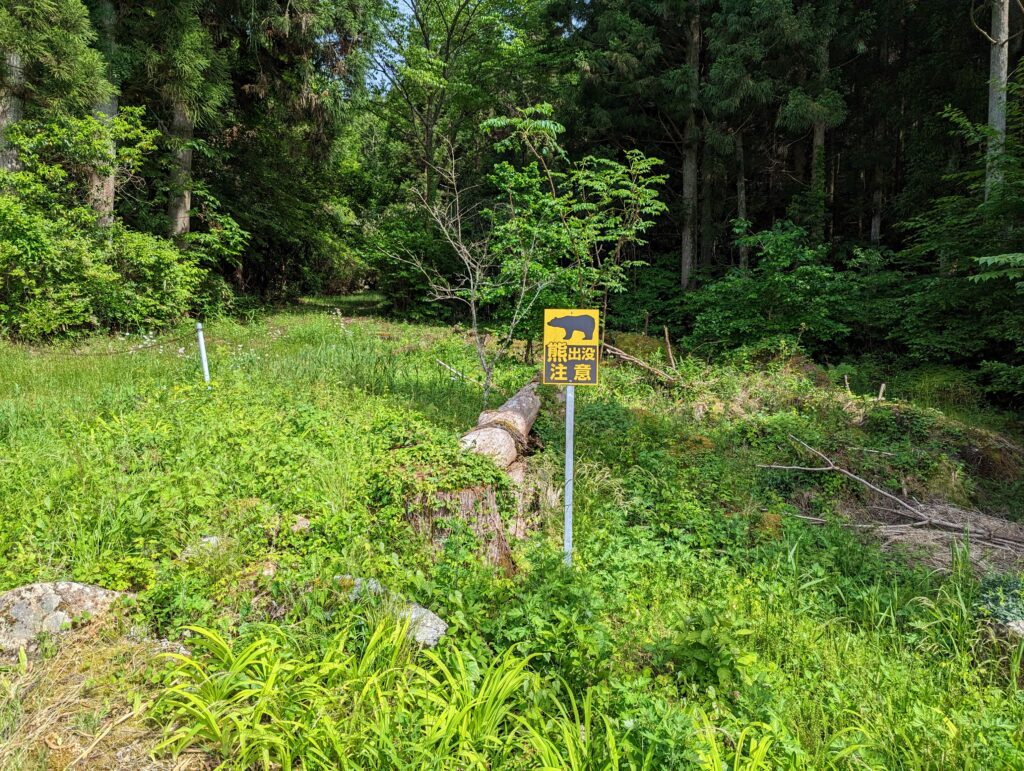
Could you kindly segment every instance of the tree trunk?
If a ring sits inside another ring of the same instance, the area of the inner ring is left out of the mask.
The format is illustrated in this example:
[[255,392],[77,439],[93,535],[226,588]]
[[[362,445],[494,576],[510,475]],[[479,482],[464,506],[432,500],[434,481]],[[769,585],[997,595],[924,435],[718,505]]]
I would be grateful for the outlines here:
[[432,171],[435,151],[434,144],[434,135],[433,126],[429,124],[425,124],[423,130],[423,169],[424,199],[428,204],[433,202],[434,198],[434,184]]
[[[701,163],[700,214],[700,246],[699,250],[701,267],[706,269],[714,263],[714,227],[712,202],[713,204],[713,182],[710,149],[706,143],[703,148]],[[704,126],[706,136],[709,130],[709,126],[706,120]]]
[[870,240],[872,244],[879,244],[881,240],[883,194],[884,173],[880,162],[876,162],[874,169],[874,187],[872,195],[872,214],[870,228]]
[[[89,175],[90,203],[97,215],[97,223],[103,227],[108,227],[113,224],[116,186],[116,177],[114,165],[116,149],[112,142],[107,149],[109,168],[91,171]],[[104,115],[108,119],[112,120],[117,115],[118,107],[118,100],[115,95],[101,104],[96,106],[95,112]]]
[[811,226],[811,237],[818,242],[824,239],[826,211],[826,182],[825,145],[826,125],[824,121],[816,121],[813,126],[812,155],[811,184],[812,199],[814,204]]
[[[89,202],[97,216],[97,223],[102,227],[108,227],[114,223],[114,213],[116,176],[114,166],[116,148],[112,142],[106,149],[106,164],[108,168],[91,170],[89,176]],[[93,26],[97,34],[97,47],[102,53],[106,62],[107,78],[113,85],[116,81],[113,64],[116,54],[116,13],[113,0],[97,0],[92,6],[93,11],[92,18]],[[116,95],[112,95],[107,99],[93,106],[93,113],[103,115],[109,121],[116,117],[118,110],[118,99]]]
[[[734,138],[735,145],[736,173],[737,220],[748,221],[745,170],[745,151],[742,131],[737,131]],[[740,266],[743,270],[749,267],[749,247],[742,244],[739,248]]]
[[407,515],[416,531],[428,536],[436,547],[440,548],[448,534],[447,520],[459,519],[466,523],[478,537],[488,560],[511,576],[515,571],[508,536],[524,537],[527,531],[528,501],[531,486],[527,484],[525,463],[520,456],[540,409],[540,399],[534,379],[496,410],[481,412],[476,426],[463,436],[460,443],[465,450],[489,457],[508,474],[517,502],[517,512],[513,521],[507,525],[502,517],[495,488],[489,485],[450,491],[421,494],[407,504]]
[[988,146],[985,195],[989,195],[995,185],[1001,181],[1000,160],[1005,144],[1006,130],[1006,99],[1008,72],[1009,0],[993,0],[992,5],[990,63],[988,105],[988,126],[992,133]]
[[680,277],[680,284],[683,289],[691,287],[695,248],[695,230],[698,169],[697,105],[699,84],[700,29],[699,8],[695,6],[689,25],[686,60],[689,73],[690,87],[689,99],[690,105],[685,127],[685,146],[682,173],[682,219]]
[[537,383],[532,381],[497,409],[485,411],[479,415],[477,426],[465,434],[460,441],[462,447],[475,453],[490,457],[500,468],[507,468],[517,460],[537,417],[540,407],[540,399],[536,392]]
[[179,240],[190,232],[192,150],[190,145],[194,130],[194,124],[183,102],[174,100],[171,130],[175,159],[170,181],[170,195],[168,203],[169,233],[170,237]]
[[5,54],[6,76],[7,86],[0,94],[0,170],[15,171],[20,168],[16,149],[9,147],[5,138],[5,134],[8,128],[22,118],[23,108],[21,93],[21,89],[24,83],[24,73],[22,68],[20,55],[9,50]]

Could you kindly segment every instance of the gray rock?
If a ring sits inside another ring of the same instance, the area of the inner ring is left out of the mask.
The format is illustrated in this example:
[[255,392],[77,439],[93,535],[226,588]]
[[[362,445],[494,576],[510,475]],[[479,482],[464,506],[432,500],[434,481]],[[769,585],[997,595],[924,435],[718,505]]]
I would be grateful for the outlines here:
[[35,583],[0,594],[0,658],[12,658],[17,656],[19,649],[23,648],[30,654],[38,649],[38,638],[41,633],[58,634],[67,630],[71,623],[86,616],[93,618],[103,615],[121,594],[95,586],[71,582]]
[[368,579],[345,574],[336,576],[335,580],[345,586],[352,586],[349,595],[349,600],[354,601],[359,600],[366,594],[374,596],[381,596],[391,594],[375,579],[370,578]]
[[448,626],[446,622],[433,612],[419,604],[404,602],[396,595],[388,590],[375,579],[345,575],[337,575],[335,579],[344,586],[350,586],[349,601],[356,601],[366,596],[382,597],[395,603],[398,618],[409,620],[408,636],[412,637],[418,644],[428,647],[435,647],[443,636],[447,633]]
[[1024,639],[1024,620],[1017,620],[1009,622],[1005,625],[1010,637],[1019,640]]
[[399,613],[400,617],[409,619],[409,626],[408,633],[418,644],[432,648],[436,646],[447,632],[448,626],[446,622],[430,610],[412,602],[406,609]]
[[310,530],[311,524],[309,519],[303,516],[297,516],[290,528],[291,532],[296,534]]

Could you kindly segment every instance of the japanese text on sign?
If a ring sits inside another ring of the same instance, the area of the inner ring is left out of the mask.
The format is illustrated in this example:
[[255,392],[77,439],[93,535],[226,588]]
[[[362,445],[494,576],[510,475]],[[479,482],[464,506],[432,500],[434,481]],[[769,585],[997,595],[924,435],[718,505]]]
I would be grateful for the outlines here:
[[544,350],[543,383],[558,385],[597,385],[600,356],[600,341],[599,310],[586,310],[546,309],[544,315]]

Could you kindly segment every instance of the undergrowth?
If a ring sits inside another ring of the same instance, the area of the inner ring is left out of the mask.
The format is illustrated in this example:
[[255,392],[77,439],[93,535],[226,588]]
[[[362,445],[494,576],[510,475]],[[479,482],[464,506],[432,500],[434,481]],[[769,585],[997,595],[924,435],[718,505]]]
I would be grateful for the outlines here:
[[[32,581],[72,579],[132,592],[121,612],[149,635],[183,641],[192,655],[162,658],[147,682],[157,759],[196,749],[228,768],[1016,768],[1024,765],[1021,652],[995,632],[1019,607],[1019,578],[978,580],[959,555],[950,574],[933,573],[886,554],[869,538],[838,524],[838,512],[864,493],[839,475],[789,474],[758,468],[759,464],[806,462],[790,434],[822,449],[878,483],[921,499],[936,497],[1020,517],[1011,502],[1020,471],[991,434],[924,405],[851,395],[791,352],[715,364],[683,357],[681,384],[666,388],[635,368],[606,366],[603,386],[577,394],[576,558],[571,571],[560,564],[560,513],[543,508],[539,531],[514,547],[519,572],[512,579],[486,566],[471,530],[454,527],[440,551],[411,530],[405,504],[436,492],[495,481],[495,468],[457,451],[457,438],[482,408],[473,377],[472,343],[458,330],[347,319],[322,307],[208,324],[213,383],[206,389],[188,339],[121,355],[139,339],[95,339],[73,352],[0,347],[0,591]],[[411,647],[400,624],[372,600],[352,602],[337,575],[374,576],[394,592],[433,609],[449,622],[449,633],[434,652]],[[531,464],[541,478],[559,479],[563,427],[556,402],[546,398]],[[28,703],[16,671],[0,675],[0,743],[22,736]],[[497,372],[498,389],[509,395],[534,373],[533,367],[508,361]],[[823,527],[793,516],[825,518]]]

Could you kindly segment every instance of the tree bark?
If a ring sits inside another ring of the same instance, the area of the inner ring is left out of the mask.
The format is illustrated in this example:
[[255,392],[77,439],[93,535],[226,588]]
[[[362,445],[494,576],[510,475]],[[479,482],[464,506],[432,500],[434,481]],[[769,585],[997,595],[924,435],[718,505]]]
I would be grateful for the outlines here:
[[[105,169],[93,169],[89,175],[89,201],[97,216],[97,223],[102,227],[108,227],[113,224],[116,187],[116,177],[114,165],[116,149],[112,141],[106,149]],[[97,35],[97,46],[102,53],[106,61],[107,78],[113,85],[115,81],[113,63],[116,53],[116,13],[113,0],[98,0],[93,5],[92,22]],[[93,106],[93,113],[104,116],[108,121],[116,117],[118,110],[118,97],[114,94]]]
[[21,89],[24,83],[24,75],[20,55],[12,51],[7,51],[4,56],[6,68],[6,77],[7,85],[0,93],[0,170],[11,171],[17,171],[20,167],[16,149],[10,147],[6,141],[5,134],[8,128],[22,118],[23,108]]
[[442,545],[449,531],[444,521],[454,518],[464,521],[478,537],[488,560],[509,575],[514,574],[515,568],[509,544],[509,536],[524,537],[527,531],[528,495],[532,487],[527,483],[525,463],[520,456],[540,409],[540,399],[534,379],[496,410],[485,411],[480,414],[476,426],[463,436],[460,443],[464,449],[489,457],[508,474],[517,500],[517,512],[514,520],[507,526],[502,517],[496,490],[490,485],[421,495],[408,502],[407,516],[415,529],[430,538],[436,548]]
[[[116,175],[114,167],[116,149],[111,142],[106,151],[109,167],[101,172],[97,170],[91,171],[89,175],[90,203],[97,215],[97,223],[103,227],[108,227],[113,224],[116,187]],[[95,112],[104,115],[108,120],[116,117],[118,109],[118,99],[115,95],[101,104],[96,106]]]
[[1009,0],[992,0],[991,37],[988,106],[988,126],[992,133],[988,144],[985,195],[987,199],[994,186],[1001,182],[1000,159],[1005,145],[1006,131],[1006,99],[1008,72]]
[[811,234],[813,239],[820,242],[824,238],[825,226],[826,183],[825,148],[826,125],[824,121],[817,121],[813,124],[811,186],[815,209],[813,214],[811,226]]
[[179,240],[190,232],[192,150],[190,145],[194,131],[194,123],[184,103],[179,100],[174,101],[170,135],[175,144],[174,151],[175,160],[170,179],[170,195],[168,203],[169,233],[170,237]]
[[540,399],[536,392],[537,382],[530,382],[496,410],[488,410],[481,413],[476,426],[462,437],[460,444],[467,450],[490,457],[500,468],[507,468],[518,459],[521,448],[525,443],[539,412],[540,406]]
[[695,6],[688,30],[686,64],[689,69],[690,90],[689,97],[689,111],[685,127],[685,146],[682,173],[682,218],[680,276],[680,284],[683,289],[691,287],[695,248],[695,230],[698,169],[697,105],[699,84],[700,28],[699,8]]
[[874,169],[874,188],[872,194],[872,214],[870,228],[870,243],[878,245],[881,240],[883,193],[883,189],[884,177],[882,167],[880,162],[876,162]]
[[[744,139],[742,131],[737,131],[734,138],[735,147],[736,173],[737,219],[747,221],[748,217],[746,192]],[[749,267],[749,247],[742,244],[739,248],[740,268],[745,269]]]
[[[714,235],[713,208],[713,181],[711,162],[711,151],[706,143],[703,148],[701,163],[700,204],[700,266],[705,269],[713,264],[715,256],[714,251],[715,244]],[[706,119],[704,123],[705,137],[709,128]]]

